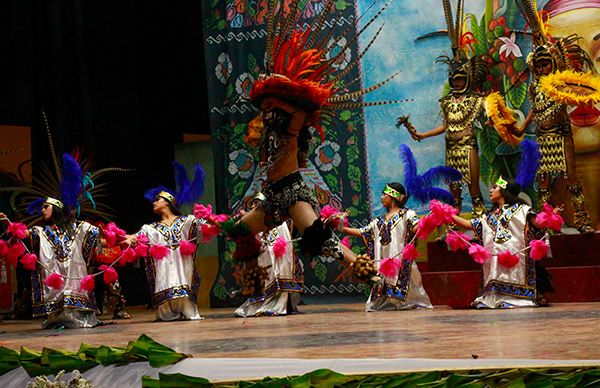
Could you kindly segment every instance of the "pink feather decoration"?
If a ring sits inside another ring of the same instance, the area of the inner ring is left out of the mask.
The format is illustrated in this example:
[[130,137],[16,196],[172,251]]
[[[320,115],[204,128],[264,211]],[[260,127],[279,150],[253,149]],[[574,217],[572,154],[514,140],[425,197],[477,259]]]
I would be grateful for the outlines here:
[[199,219],[207,218],[208,216],[212,214],[212,206],[209,204],[205,206],[206,205],[199,204],[195,204],[193,211],[194,217],[198,218]]
[[137,237],[137,243],[140,244],[148,244],[149,240],[148,236],[145,234],[144,233],[140,233]]
[[106,229],[110,231],[115,233],[118,237],[122,237],[122,238],[126,236],[126,232],[122,229],[117,226],[114,222],[111,222],[106,225]]
[[3,258],[7,256],[8,254],[8,245],[5,240],[0,240],[0,258]]
[[286,254],[287,250],[288,243],[287,242],[283,237],[278,237],[273,246],[273,252],[274,254],[276,259],[280,259],[281,258]]
[[43,281],[48,287],[59,290],[63,288],[64,282],[63,276],[55,272],[46,277],[47,278]]
[[351,248],[350,241],[350,240],[349,236],[345,236],[347,237],[342,238],[340,242],[349,249]]
[[86,292],[90,292],[94,290],[95,286],[95,280],[93,275],[86,275],[81,279],[80,284],[80,289]]
[[425,216],[419,220],[416,234],[419,239],[424,240],[428,237],[431,232],[436,228],[436,226],[433,219],[429,216]]
[[201,229],[202,237],[204,243],[210,242],[214,237],[218,236],[220,232],[220,228],[216,226],[209,224],[206,223],[201,225]]
[[187,240],[181,240],[180,245],[180,253],[184,256],[190,256],[194,254],[196,250],[196,245],[193,243]]
[[451,206],[443,203],[433,199],[430,203],[429,208],[431,212],[432,223],[437,226],[444,224],[449,224],[453,222],[452,216],[458,214],[458,210]]
[[118,275],[115,269],[106,265],[102,265],[98,267],[103,273],[103,279],[106,285],[107,284],[111,284],[118,280]]
[[36,270],[37,258],[38,257],[34,254],[29,253],[24,255],[23,255],[20,260],[20,261],[24,268],[31,271]]
[[320,217],[323,218],[329,218],[329,217],[338,213],[340,212],[337,209],[330,205],[327,205],[323,207],[320,212]]
[[12,266],[16,266],[17,265],[17,261],[25,252],[25,247],[20,243],[15,243],[13,244],[8,246],[7,259],[7,260]]
[[217,214],[210,217],[213,222],[218,224],[227,221],[229,218],[229,216],[225,214]]
[[148,254],[149,249],[148,245],[144,244],[139,244],[135,246],[134,249],[135,252],[138,257],[145,257],[149,256],[149,252]]
[[460,232],[450,231],[449,232],[446,237],[446,242],[451,251],[456,252],[460,250],[465,250],[469,248],[470,237]]
[[385,258],[380,262],[379,271],[381,274],[387,277],[393,277],[397,276],[402,264],[401,260],[396,257],[394,258]]
[[27,229],[26,225],[25,225],[21,223],[12,223],[8,225],[7,229],[7,233],[18,239],[24,239],[26,235]]
[[419,253],[417,251],[414,244],[406,244],[402,251],[402,257],[404,260],[408,260],[412,261],[419,257]]
[[106,246],[109,248],[111,248],[115,246],[116,244],[116,239],[117,237],[115,232],[114,231],[106,230],[104,232],[104,238],[106,242]]
[[475,262],[482,264],[488,260],[491,256],[491,254],[482,246],[478,244],[472,244],[469,248],[468,253],[471,255]]
[[131,263],[135,262],[138,256],[133,248],[130,247],[123,250],[122,250],[121,254],[120,261],[122,264]]
[[519,263],[519,257],[507,250],[500,253],[499,253],[497,258],[499,264],[507,268],[511,268],[515,266]]
[[164,245],[160,244],[155,244],[157,245],[152,245],[149,249],[149,253],[153,258],[157,260],[161,260],[166,256],[167,256],[170,250],[169,248]]
[[548,253],[548,247],[544,240],[532,240],[529,245],[530,247],[530,257],[534,260],[540,260],[546,257]]
[[555,231],[560,231],[564,221],[560,215],[555,213],[553,207],[547,203],[544,203],[542,212],[539,213],[536,217],[536,222],[540,228],[547,228],[551,229]]

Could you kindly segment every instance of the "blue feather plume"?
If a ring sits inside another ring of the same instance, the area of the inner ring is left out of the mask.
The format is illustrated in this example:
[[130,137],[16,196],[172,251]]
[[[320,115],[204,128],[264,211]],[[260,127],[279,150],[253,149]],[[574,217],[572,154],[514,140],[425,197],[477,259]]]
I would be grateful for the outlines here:
[[190,204],[194,202],[201,197],[204,191],[205,173],[200,164],[195,164],[195,172],[193,181],[189,182],[186,169],[183,165],[173,160],[173,165],[175,176],[177,190],[176,197],[179,205]]
[[426,203],[433,199],[453,204],[454,200],[450,192],[441,188],[435,187],[433,185],[443,182],[448,184],[454,181],[458,181],[462,179],[460,172],[455,169],[444,166],[439,166],[431,168],[421,175],[418,174],[417,163],[409,147],[405,144],[399,145],[399,154],[404,166],[404,183],[407,193],[422,203]]
[[61,199],[67,209],[72,209],[77,208],[79,195],[82,189],[82,170],[80,165],[75,158],[65,152],[62,158],[62,178],[60,183]]
[[45,200],[45,198],[39,198],[34,200],[29,204],[27,208],[27,212],[32,215],[39,215],[42,209],[42,205],[44,204]]
[[529,139],[526,139],[521,142],[522,155],[517,169],[517,175],[515,181],[524,189],[530,187],[534,181],[541,157],[538,144],[534,141]]
[[163,186],[158,186],[147,190],[144,194],[144,198],[153,203],[156,197],[161,191],[165,191],[170,193],[173,194],[172,191]]

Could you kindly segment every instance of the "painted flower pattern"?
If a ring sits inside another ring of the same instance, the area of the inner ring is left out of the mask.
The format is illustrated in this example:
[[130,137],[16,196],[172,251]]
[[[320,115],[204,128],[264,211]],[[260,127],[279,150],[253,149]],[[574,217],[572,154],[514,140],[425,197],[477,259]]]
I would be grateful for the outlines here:
[[347,45],[347,41],[345,37],[339,38],[332,38],[329,42],[327,46],[327,50],[326,59],[336,58],[334,62],[332,63],[332,67],[338,69],[344,69],[350,62],[352,57],[350,47],[346,47]]
[[342,158],[339,154],[340,147],[337,143],[327,140],[322,144],[316,148],[315,152],[316,154],[315,159],[315,163],[318,168],[323,171],[331,171],[334,167],[338,167]]
[[217,59],[217,64],[215,68],[215,74],[217,78],[221,83],[226,84],[226,83],[232,72],[233,66],[229,56],[227,52],[222,52]]
[[239,94],[248,95],[250,92],[252,85],[254,81],[254,77],[249,73],[245,72],[240,75],[237,79],[235,83],[236,92]]
[[515,32],[512,32],[510,37],[499,37],[498,39],[502,41],[503,43],[499,51],[500,55],[504,54],[507,58],[512,53],[516,59],[523,56],[521,51],[519,47],[515,42],[516,37]]
[[254,163],[252,155],[244,149],[239,149],[234,151],[229,154],[230,161],[229,163],[228,170],[231,175],[239,175],[240,178],[245,179],[252,177],[253,171]]

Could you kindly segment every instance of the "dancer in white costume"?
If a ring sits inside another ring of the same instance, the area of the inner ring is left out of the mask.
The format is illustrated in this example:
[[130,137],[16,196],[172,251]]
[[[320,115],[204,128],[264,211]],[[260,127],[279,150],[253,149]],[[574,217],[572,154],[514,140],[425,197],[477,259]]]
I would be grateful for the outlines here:
[[[386,209],[386,214],[378,217],[373,220],[366,226],[359,229],[355,228],[343,227],[341,232],[354,236],[362,238],[366,246],[368,254],[378,267],[383,259],[387,258],[400,257],[405,245],[412,239],[418,223],[418,217],[414,211],[403,207],[408,198],[404,186],[396,182],[386,184],[380,200]],[[423,287],[421,276],[415,261],[411,260],[402,260],[402,266],[396,276],[385,276],[383,287],[373,287],[366,305],[366,311],[395,310],[418,308],[432,308],[429,298]]]
[[[531,240],[543,238],[546,231],[539,228],[535,220],[535,214],[531,207],[521,202],[517,197],[522,188],[516,183],[509,183],[501,178],[490,189],[490,199],[494,204],[490,212],[480,217],[467,220],[457,216],[453,216],[454,222],[463,228],[472,229],[487,251],[493,256],[483,264],[483,289],[473,303],[474,308],[495,308],[536,307],[545,303],[540,285],[548,285],[547,272],[529,257],[529,250],[525,250]],[[502,251],[508,251],[518,256],[519,262],[514,266],[509,268],[499,263],[498,256]]]

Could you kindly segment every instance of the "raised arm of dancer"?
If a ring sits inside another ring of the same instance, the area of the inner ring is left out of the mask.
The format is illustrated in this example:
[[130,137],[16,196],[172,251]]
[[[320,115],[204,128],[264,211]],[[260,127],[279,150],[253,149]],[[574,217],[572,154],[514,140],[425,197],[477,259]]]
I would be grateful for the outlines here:
[[415,140],[419,141],[426,138],[436,136],[445,132],[446,128],[447,128],[445,123],[443,123],[438,126],[428,131],[424,132],[411,131],[410,133],[412,138]]
[[516,136],[520,136],[524,133],[526,129],[530,124],[533,118],[533,112],[534,111],[530,110],[527,115],[521,126],[514,134]]
[[473,229],[471,222],[468,220],[456,215],[453,215],[452,218],[453,218],[453,222],[459,226],[465,229]]
[[[7,215],[1,212],[0,213],[0,222],[1,222],[7,226],[11,224],[11,222],[8,218]],[[30,233],[29,229],[26,229],[25,232],[25,239],[29,238],[30,234]]]
[[359,228],[345,227],[344,225],[341,230],[342,233],[355,237],[360,237],[362,236],[361,232]]

